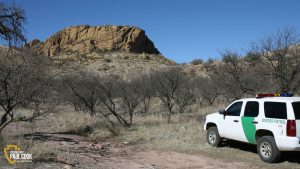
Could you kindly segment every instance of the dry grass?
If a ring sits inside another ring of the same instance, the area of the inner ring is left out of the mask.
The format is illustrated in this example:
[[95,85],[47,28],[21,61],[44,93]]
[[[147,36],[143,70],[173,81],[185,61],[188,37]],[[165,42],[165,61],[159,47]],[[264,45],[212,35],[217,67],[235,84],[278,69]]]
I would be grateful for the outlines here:
[[[300,160],[292,161],[294,160],[289,160],[276,164],[268,164],[261,161],[256,151],[256,146],[230,141],[226,141],[222,148],[214,148],[207,144],[206,139],[206,131],[203,130],[203,122],[198,118],[210,112],[217,110],[222,107],[211,107],[207,108],[198,109],[199,111],[193,114],[185,115],[174,115],[172,118],[173,122],[167,125],[165,117],[155,115],[151,115],[144,117],[137,117],[135,125],[128,130],[123,130],[119,138],[127,142],[134,147],[159,150],[169,150],[182,152],[196,154],[201,154],[212,158],[219,159],[230,162],[247,162],[255,165],[261,168],[300,168],[298,164]],[[194,117],[196,118],[189,118]]]
[[[205,143],[205,134],[203,130],[203,123],[202,118],[208,113],[212,112],[211,108],[203,108],[196,111],[196,113],[191,114],[172,115],[172,124],[167,124],[166,118],[160,115],[151,115],[138,117],[135,119],[136,123],[129,130],[125,130],[120,137],[121,138],[133,145],[147,148],[156,149],[171,150],[187,152],[195,152],[200,151],[208,147]],[[212,108],[216,110],[219,108]]]
[[[197,105],[191,106],[188,114],[172,115],[172,124],[167,124],[166,119],[163,112],[158,113],[162,108],[157,101],[154,101],[150,113],[146,115],[138,115],[134,118],[134,122],[133,126],[129,128],[125,128],[119,125],[113,126],[97,117],[91,117],[87,114],[82,112],[75,112],[71,107],[65,107],[63,112],[56,114],[51,114],[44,120],[40,120],[35,125],[40,127],[37,131],[43,130],[51,132],[76,131],[73,133],[81,133],[88,125],[92,131],[84,133],[92,140],[100,140],[113,138],[128,142],[128,144],[134,148],[161,150],[169,150],[195,154],[201,154],[216,159],[223,160],[229,162],[247,162],[261,168],[300,168],[299,161],[287,160],[281,163],[275,164],[268,164],[261,161],[255,151],[255,146],[233,142],[227,142],[222,148],[213,148],[206,143],[206,133],[203,129],[203,124],[202,117],[226,106],[220,105],[216,107],[211,107],[201,108]],[[36,166],[45,162],[50,165],[52,159],[74,159],[69,156],[67,151],[63,151],[59,150],[57,145],[49,142],[42,143],[34,142],[20,138],[7,138],[7,142],[20,145],[23,147],[31,147],[27,150],[34,155],[35,163],[22,165],[17,165],[16,168],[31,168],[33,164]],[[2,158],[1,164],[4,162]]]
[[159,149],[181,151],[191,151],[195,149],[200,149],[204,146],[198,143],[203,138],[201,133],[202,127],[199,121],[194,120],[190,120],[185,122],[181,122],[173,120],[172,124],[166,124],[164,119],[159,119],[155,120],[155,117],[147,117],[150,121],[145,122],[145,118],[143,124],[135,126],[133,129],[126,131],[121,137],[125,140],[131,144],[148,148],[153,149]]

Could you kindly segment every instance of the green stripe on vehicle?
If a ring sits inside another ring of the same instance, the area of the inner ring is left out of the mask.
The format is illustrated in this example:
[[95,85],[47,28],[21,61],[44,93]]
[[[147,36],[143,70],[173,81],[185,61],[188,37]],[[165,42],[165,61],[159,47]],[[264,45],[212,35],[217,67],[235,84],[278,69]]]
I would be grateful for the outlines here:
[[246,137],[248,141],[249,142],[255,144],[256,142],[255,137],[256,127],[252,122],[254,121],[254,117],[243,117],[241,118],[242,122],[243,130]]

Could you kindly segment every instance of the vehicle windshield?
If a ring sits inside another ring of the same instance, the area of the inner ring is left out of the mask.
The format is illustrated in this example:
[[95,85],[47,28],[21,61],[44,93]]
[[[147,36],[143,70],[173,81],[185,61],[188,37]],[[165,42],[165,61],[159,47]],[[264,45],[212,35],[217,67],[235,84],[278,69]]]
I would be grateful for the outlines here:
[[300,117],[300,102],[293,102],[292,104],[295,115],[295,119],[298,119],[299,121]]

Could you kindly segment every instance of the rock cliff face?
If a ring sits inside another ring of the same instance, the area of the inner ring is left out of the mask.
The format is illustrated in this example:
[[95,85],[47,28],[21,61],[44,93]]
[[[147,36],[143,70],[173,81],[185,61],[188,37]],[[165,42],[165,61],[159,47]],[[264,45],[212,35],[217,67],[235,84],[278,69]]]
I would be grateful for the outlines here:
[[158,54],[160,53],[155,47],[152,41],[145,35],[145,31],[136,27],[124,26],[92,26],[85,25],[81,26],[74,26],[66,28],[56,33],[49,38],[43,43],[35,41],[29,46],[42,45],[41,52],[46,55],[49,56],[57,55],[61,53],[66,52],[88,53],[96,50],[105,51],[115,51],[117,50],[129,52],[140,53]]

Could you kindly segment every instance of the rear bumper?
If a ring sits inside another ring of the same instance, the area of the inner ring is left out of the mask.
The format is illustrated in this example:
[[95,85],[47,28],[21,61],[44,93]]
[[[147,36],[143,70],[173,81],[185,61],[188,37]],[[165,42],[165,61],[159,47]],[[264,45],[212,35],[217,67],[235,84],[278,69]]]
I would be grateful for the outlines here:
[[300,151],[300,138],[296,137],[279,136],[275,138],[276,143],[279,150],[282,151]]

